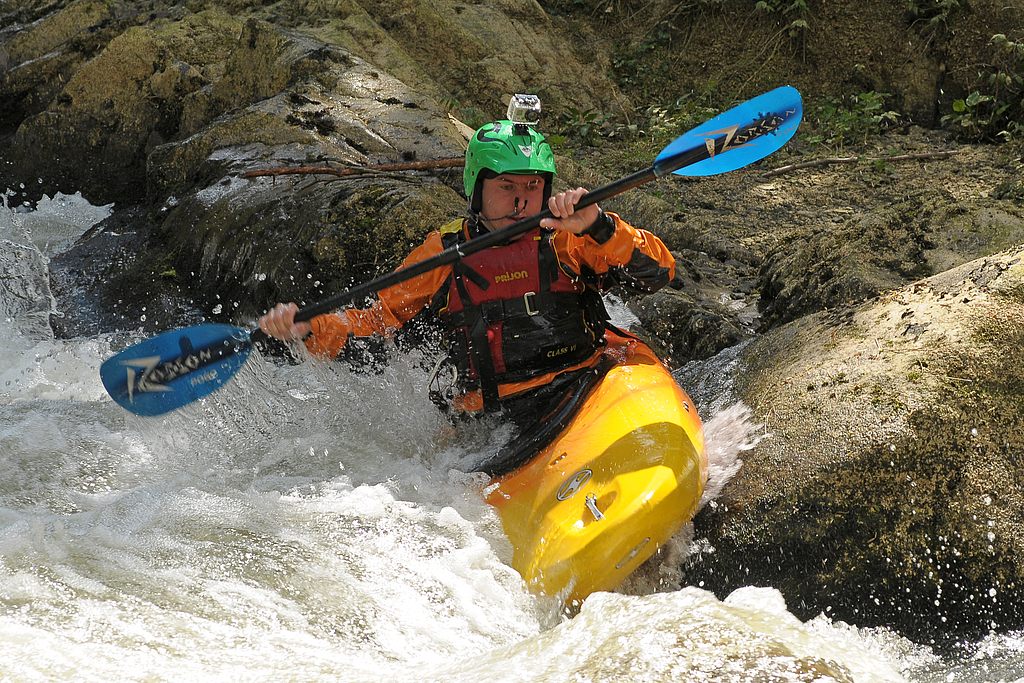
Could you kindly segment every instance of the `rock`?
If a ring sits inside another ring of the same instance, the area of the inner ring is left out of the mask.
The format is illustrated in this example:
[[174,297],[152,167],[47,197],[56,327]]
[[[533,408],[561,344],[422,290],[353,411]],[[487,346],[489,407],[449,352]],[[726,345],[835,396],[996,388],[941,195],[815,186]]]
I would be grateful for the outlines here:
[[714,549],[686,567],[687,581],[700,582],[722,595],[741,585],[770,585],[779,588],[796,615],[807,618],[821,613],[863,626],[886,625],[918,641],[951,644],[958,639],[1024,626],[1024,499],[1021,484],[1024,479],[1024,332],[1024,247],[1018,247],[892,291],[859,306],[807,316],[769,332],[744,348],[735,380],[737,394],[751,406],[770,436],[757,444],[719,499],[696,518],[697,533],[707,537]]
[[762,315],[767,325],[789,321],[808,313],[864,299],[927,274],[925,250],[931,246],[926,228],[917,217],[921,210],[920,202],[905,202],[866,216],[858,216],[839,227],[827,226],[816,230],[808,239],[782,244],[767,257],[760,270]]
[[[1013,185],[1017,176],[1007,150],[986,151],[961,147],[953,160],[925,165],[916,169],[885,168],[859,172],[838,170],[807,179],[794,178],[784,186],[772,185],[772,192],[791,204],[773,225],[784,226],[773,247],[768,248],[758,274],[763,325],[770,327],[821,310],[857,302],[912,281],[1024,243],[1024,206],[999,190]],[[909,150],[918,150],[923,143],[935,148],[938,141],[930,134],[916,130],[903,142]],[[994,153],[1001,159],[996,165],[983,156]]]
[[[14,24],[0,32],[0,137],[10,135],[23,120],[44,110],[82,64],[96,54],[125,27],[116,3],[86,0],[81,2],[40,5],[36,3],[18,3],[26,6],[13,8]],[[0,27],[8,22],[0,20]]]
[[[180,134],[182,109],[188,104],[188,95],[201,87],[213,76],[212,70],[225,60],[240,31],[241,21],[220,12],[188,14],[181,21],[159,20],[145,26],[132,26],[109,42],[96,57],[78,67],[45,109],[22,120],[5,154],[24,176],[46,178],[50,188],[79,192],[95,203],[130,202],[141,199],[145,188],[145,157],[156,143],[176,138]],[[209,117],[218,111],[207,111]]]
[[[416,83],[416,92],[460,110],[479,123],[503,114],[509,93],[534,90],[533,83],[544,83],[546,106],[603,106],[599,93],[616,92],[607,76],[577,59],[540,7],[530,0],[519,0],[494,7],[487,4],[391,2],[346,2],[340,7],[307,4],[301,12],[263,3],[136,3],[81,0],[77,2],[21,3],[8,15],[27,24],[20,31],[0,32],[0,139],[11,138],[0,151],[0,186],[15,187],[27,177],[46,179],[39,192],[78,191],[95,203],[131,203],[144,200],[146,156],[158,145],[191,137],[223,113],[278,95],[291,85],[318,81],[329,68],[326,63],[342,54],[359,57],[379,74]],[[335,85],[324,80],[320,85],[329,91]]]
[[621,95],[607,74],[611,56],[604,51],[582,56],[565,37],[567,27],[552,19],[535,0],[504,0],[494,3],[469,3],[452,0],[425,3],[402,0],[359,0],[350,3],[345,19],[336,28],[339,44],[398,78],[410,82],[436,84],[438,96],[447,98],[477,125],[503,114],[512,92],[537,92],[552,111],[561,111],[570,106],[583,110],[604,108]]
[[429,180],[419,187],[406,182],[353,180],[330,184],[279,182],[275,188],[270,180],[242,181],[228,178],[223,185],[216,184],[183,200],[163,222],[178,268],[197,291],[206,292],[202,307],[208,311],[222,301],[225,308],[214,312],[227,316],[253,317],[277,301],[313,303],[394,268],[431,228],[437,228],[456,214],[463,201],[448,187]]
[[50,287],[58,313],[50,316],[50,325],[57,338],[72,338],[124,330],[138,331],[148,335],[201,322],[206,317],[194,302],[190,279],[182,276],[176,269],[153,226],[141,210],[123,210],[115,213],[81,237],[73,247],[52,258],[49,263]]
[[705,300],[700,302],[689,292],[666,288],[651,295],[638,299],[631,307],[644,329],[658,341],[668,356],[668,361],[674,365],[681,365],[691,360],[707,358],[751,336],[744,332],[735,312],[720,304]]
[[224,116],[191,137],[156,148],[149,158],[150,196],[161,200],[160,229],[179,271],[187,274],[197,292],[205,292],[207,308],[223,302],[223,315],[254,315],[277,301],[292,300],[311,303],[394,268],[427,233],[461,213],[465,202],[451,187],[428,175],[397,177],[377,176],[336,178],[299,175],[242,179],[244,171],[270,166],[365,164],[391,159],[452,157],[462,154],[463,140],[457,129],[424,96],[346,52],[312,43],[293,57],[298,61],[324,56],[313,79],[297,83],[285,92]]

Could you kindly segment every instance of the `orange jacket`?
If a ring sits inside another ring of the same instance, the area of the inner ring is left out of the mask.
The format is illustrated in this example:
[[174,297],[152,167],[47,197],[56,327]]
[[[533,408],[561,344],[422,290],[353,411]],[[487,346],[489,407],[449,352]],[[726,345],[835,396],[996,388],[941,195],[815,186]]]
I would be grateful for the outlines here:
[[[661,240],[651,233],[631,226],[616,214],[608,212],[616,227],[608,240],[600,244],[592,238],[557,230],[551,240],[560,266],[574,277],[580,277],[601,291],[616,284],[642,292],[653,292],[665,285],[675,276],[675,259]],[[350,336],[390,335],[425,309],[452,275],[452,266],[443,266],[380,291],[374,304],[368,309],[351,309],[317,316],[311,320],[312,334],[305,342],[308,350],[315,356],[333,358],[339,354]],[[466,220],[458,219],[429,234],[421,245],[414,249],[403,262],[401,268],[427,259],[443,251],[442,234],[460,231],[468,238]],[[601,354],[600,349],[593,357],[575,366],[535,377],[527,381],[499,385],[499,397],[505,398],[547,383],[560,373],[594,364]],[[462,398],[455,407],[465,410],[477,410],[483,403],[478,391]]]

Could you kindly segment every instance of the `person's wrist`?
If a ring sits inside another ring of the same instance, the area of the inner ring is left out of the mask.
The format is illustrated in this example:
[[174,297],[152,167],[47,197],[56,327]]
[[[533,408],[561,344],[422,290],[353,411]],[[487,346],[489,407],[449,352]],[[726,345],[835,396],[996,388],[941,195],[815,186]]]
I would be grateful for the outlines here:
[[599,244],[604,244],[611,238],[615,230],[615,222],[613,217],[601,210],[600,210],[593,223],[580,233],[583,236],[588,236]]

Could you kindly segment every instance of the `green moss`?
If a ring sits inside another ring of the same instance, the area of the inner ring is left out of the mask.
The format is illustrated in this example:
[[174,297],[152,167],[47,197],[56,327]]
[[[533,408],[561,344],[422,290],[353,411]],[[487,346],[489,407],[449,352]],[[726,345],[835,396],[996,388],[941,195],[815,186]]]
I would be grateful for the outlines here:
[[269,146],[293,144],[310,144],[314,142],[313,136],[301,128],[291,125],[272,114],[257,110],[250,110],[234,117],[222,119],[201,133],[177,144],[163,146],[153,151],[149,159],[149,179],[153,190],[159,196],[167,196],[184,192],[189,188],[196,173],[214,150],[257,142]]
[[[980,410],[991,404],[1011,422],[1015,421],[1022,426],[1014,440],[1024,452],[1024,390],[1024,304],[1024,282],[997,296],[1002,304],[994,308],[995,313],[978,324],[972,335],[979,352],[968,356],[962,356],[952,361],[947,371],[948,376],[962,378],[970,381],[952,383],[948,388],[952,396],[963,403],[976,406]],[[992,414],[993,410],[989,408],[978,414]]]
[[36,24],[13,35],[5,47],[11,60],[15,64],[40,57],[54,50],[80,34],[93,31],[103,22],[110,19],[113,2],[88,0],[83,2],[75,2],[43,19]]
[[359,186],[351,192],[337,195],[322,216],[323,227],[312,252],[318,266],[348,277],[353,281],[369,279],[394,269],[425,234],[451,219],[458,210],[454,194],[442,185],[426,185],[418,193],[405,193],[388,186]]

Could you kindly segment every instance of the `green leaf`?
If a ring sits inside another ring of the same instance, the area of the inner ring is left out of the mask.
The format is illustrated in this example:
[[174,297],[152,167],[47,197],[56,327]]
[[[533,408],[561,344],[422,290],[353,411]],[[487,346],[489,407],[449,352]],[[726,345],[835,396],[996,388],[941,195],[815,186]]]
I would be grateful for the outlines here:
[[966,101],[967,105],[972,108],[976,107],[979,104],[992,101],[992,97],[987,95],[983,95],[977,91],[973,91],[968,97]]

